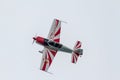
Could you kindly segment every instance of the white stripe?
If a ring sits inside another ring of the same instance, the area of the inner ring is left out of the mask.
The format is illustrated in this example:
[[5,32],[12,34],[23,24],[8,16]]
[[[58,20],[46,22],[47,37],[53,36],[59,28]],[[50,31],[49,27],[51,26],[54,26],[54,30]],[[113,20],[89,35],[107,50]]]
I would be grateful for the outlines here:
[[[49,59],[46,65],[45,71],[47,71],[49,67]],[[47,54],[47,60],[48,58],[48,53],[49,55],[48,50],[49,49],[46,50]]]
[[40,69],[42,69],[45,61],[46,50],[44,50],[44,52],[42,53],[44,53],[42,57]]
[[59,39],[60,38],[60,34],[58,34],[58,35],[53,38],[55,39]]
[[49,52],[50,57],[53,61],[54,56],[50,50],[48,50]]
[[74,55],[74,60],[76,64],[76,57]]

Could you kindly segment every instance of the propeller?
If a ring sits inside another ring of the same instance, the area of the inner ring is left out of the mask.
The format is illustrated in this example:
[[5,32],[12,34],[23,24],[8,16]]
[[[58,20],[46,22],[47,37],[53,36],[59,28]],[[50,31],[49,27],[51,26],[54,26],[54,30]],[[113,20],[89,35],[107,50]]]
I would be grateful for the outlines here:
[[37,35],[37,34],[33,37],[33,41],[32,43],[33,45],[36,39]]

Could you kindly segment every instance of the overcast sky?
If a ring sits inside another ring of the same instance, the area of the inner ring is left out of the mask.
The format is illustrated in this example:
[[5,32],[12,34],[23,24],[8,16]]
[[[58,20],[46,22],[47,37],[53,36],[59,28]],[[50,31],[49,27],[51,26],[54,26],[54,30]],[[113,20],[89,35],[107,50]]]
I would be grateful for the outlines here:
[[[0,3],[0,80],[120,80],[120,38],[120,0],[1,0]],[[71,64],[71,55],[63,52],[58,52],[51,66],[48,71],[52,73],[52,74],[47,73],[39,70],[41,61],[42,54],[38,53],[38,51],[43,49],[43,47],[39,45],[35,44],[32,45],[32,37],[36,34],[43,37],[47,37],[49,31],[54,17],[67,22],[67,24],[63,23],[62,24],[61,38],[61,42],[72,49],[78,39],[82,42],[82,47],[84,50],[84,55],[78,60],[77,64]]]

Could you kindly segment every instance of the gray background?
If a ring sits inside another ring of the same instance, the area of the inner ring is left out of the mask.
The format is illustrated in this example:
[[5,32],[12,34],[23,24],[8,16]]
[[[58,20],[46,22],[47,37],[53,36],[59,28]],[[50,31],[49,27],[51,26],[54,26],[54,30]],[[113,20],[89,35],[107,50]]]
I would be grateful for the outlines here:
[[[120,52],[120,25],[120,0],[1,0],[0,3],[0,80],[120,80]],[[82,58],[79,58],[78,63],[75,65],[71,63],[71,55],[63,52],[58,52],[58,53],[48,71],[54,74],[46,73],[40,70],[39,70],[42,54],[39,54],[38,51],[43,49],[43,47],[36,44],[32,45],[32,38],[36,33],[41,36],[46,37],[49,31],[52,22],[54,18],[58,18],[67,22],[67,24],[62,23],[61,42],[71,48],[72,48],[77,40],[81,40],[83,44],[82,47],[84,50],[84,54]]]

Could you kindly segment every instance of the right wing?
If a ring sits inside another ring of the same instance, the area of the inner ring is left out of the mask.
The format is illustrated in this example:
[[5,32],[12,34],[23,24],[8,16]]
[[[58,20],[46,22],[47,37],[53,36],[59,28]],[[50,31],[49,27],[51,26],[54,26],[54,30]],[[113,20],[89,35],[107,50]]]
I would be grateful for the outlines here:
[[48,48],[44,48],[42,58],[40,69],[47,72],[47,71],[51,64],[57,52],[58,51],[47,49]]
[[61,26],[61,21],[57,19],[54,19],[50,30],[47,38],[52,40],[53,41],[60,43],[58,42],[60,42],[60,38]]

